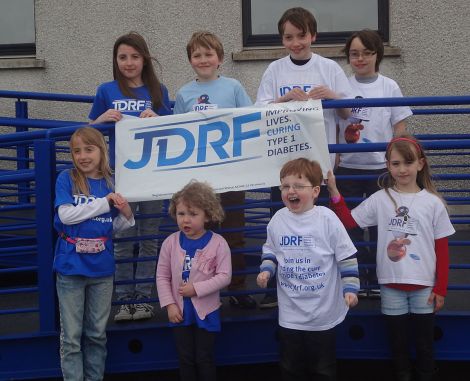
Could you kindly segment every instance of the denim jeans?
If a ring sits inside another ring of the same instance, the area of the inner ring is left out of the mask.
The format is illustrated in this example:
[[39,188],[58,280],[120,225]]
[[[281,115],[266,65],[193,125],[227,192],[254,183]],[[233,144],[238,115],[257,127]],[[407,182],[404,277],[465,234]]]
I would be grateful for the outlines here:
[[408,313],[421,314],[432,314],[434,311],[434,305],[426,303],[432,291],[432,287],[428,287],[411,291],[403,291],[382,285],[380,286],[381,294],[381,312],[386,315],[403,315]]
[[113,276],[95,278],[80,276],[65,276],[57,273],[57,280],[56,284],[59,303],[61,332],[60,333],[60,350],[61,366],[64,380],[103,380],[107,352],[106,345],[106,327],[110,312],[113,287]]
[[[237,209],[233,210],[225,210],[225,218],[220,227],[223,229],[230,229],[234,228],[243,229],[245,225],[245,209]],[[241,191],[234,191],[220,194],[221,199],[221,203],[224,208],[232,206],[239,206],[245,204],[245,192]],[[226,240],[231,250],[236,249],[240,249],[244,247],[244,231],[227,232],[221,234]],[[245,253],[232,253],[231,259],[232,261],[232,271],[245,270],[246,268]],[[245,289],[246,283],[246,275],[232,275],[231,282],[228,288],[230,290],[241,290]]]
[[[145,261],[143,262],[129,263],[116,263],[115,281],[120,281],[137,280],[155,277],[156,261]],[[154,282],[148,283],[137,283],[116,285],[116,291],[117,299],[122,301],[124,300],[150,298]],[[157,234],[160,221],[160,218],[142,218],[136,220],[136,224],[131,228],[116,234],[114,238],[120,238],[137,237]],[[134,214],[138,211],[140,215],[157,214],[162,212],[162,201],[147,201],[143,202],[129,203]],[[129,259],[134,258],[134,241],[127,241],[114,243],[114,254],[116,260]],[[146,239],[138,242],[139,247],[138,258],[152,257],[156,258],[158,246],[158,239]]]

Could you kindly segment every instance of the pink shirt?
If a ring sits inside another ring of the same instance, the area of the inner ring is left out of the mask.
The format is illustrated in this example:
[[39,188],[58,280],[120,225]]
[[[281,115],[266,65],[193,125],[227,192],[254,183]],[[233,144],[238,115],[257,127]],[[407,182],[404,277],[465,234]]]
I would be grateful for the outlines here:
[[[212,237],[204,249],[197,250],[192,262],[189,280],[193,285],[197,295],[191,298],[194,307],[200,319],[204,319],[206,315],[218,309],[221,304],[219,291],[230,284],[232,271],[231,264],[231,253],[228,244],[220,234],[213,233]],[[180,234],[179,230],[166,238],[161,247],[156,274],[156,283],[161,308],[176,303],[183,312],[183,296],[179,295],[178,290],[182,282],[181,275],[186,252],[179,245]]]

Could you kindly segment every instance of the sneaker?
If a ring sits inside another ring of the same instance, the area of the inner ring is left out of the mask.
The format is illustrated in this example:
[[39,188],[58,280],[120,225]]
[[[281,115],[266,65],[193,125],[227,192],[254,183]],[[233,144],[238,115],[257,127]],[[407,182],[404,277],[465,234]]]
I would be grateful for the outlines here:
[[260,300],[259,307],[262,308],[273,308],[278,306],[277,294],[266,294],[265,295],[261,301]]
[[154,315],[153,311],[153,307],[149,304],[145,303],[134,304],[134,309],[133,320],[138,320],[149,319],[153,317]]
[[231,296],[229,297],[229,301],[232,306],[236,306],[245,309],[253,309],[257,306],[256,302],[251,295],[238,295],[236,296]]
[[129,321],[133,320],[133,317],[131,305],[126,304],[122,304],[124,305],[121,305],[118,312],[114,317],[114,321],[117,322],[125,321]]

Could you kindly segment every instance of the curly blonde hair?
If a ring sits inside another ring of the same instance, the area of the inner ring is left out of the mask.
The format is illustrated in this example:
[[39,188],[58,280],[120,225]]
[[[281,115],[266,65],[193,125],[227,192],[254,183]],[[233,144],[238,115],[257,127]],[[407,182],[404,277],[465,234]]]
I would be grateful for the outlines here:
[[220,202],[220,198],[214,191],[212,187],[207,183],[193,180],[182,189],[174,194],[170,201],[169,214],[176,220],[176,207],[178,203],[183,202],[184,204],[202,209],[205,213],[209,221],[213,223],[219,223],[223,221],[225,214]]

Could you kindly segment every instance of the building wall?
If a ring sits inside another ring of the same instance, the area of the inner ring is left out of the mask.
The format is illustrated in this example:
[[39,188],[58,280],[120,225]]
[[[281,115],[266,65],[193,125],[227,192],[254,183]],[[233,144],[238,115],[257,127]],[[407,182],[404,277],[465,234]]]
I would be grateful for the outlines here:
[[[45,68],[25,69],[0,69],[0,89],[11,90],[68,93],[93,95],[97,86],[101,83],[112,79],[112,46],[117,37],[131,30],[139,31],[147,39],[152,53],[161,64],[160,78],[167,86],[172,98],[180,86],[194,77],[186,58],[185,47],[192,32],[205,28],[216,33],[224,43],[226,58],[221,73],[239,79],[245,86],[251,97],[255,99],[260,78],[270,61],[232,61],[231,53],[242,51],[241,10],[241,1],[227,0],[207,0],[193,1],[171,0],[98,1],[86,0],[36,0],[36,16],[37,58],[45,61]],[[470,80],[469,68],[470,52],[468,43],[470,35],[470,2],[466,0],[445,1],[433,0],[390,0],[390,45],[401,48],[401,57],[386,57],[382,65],[383,74],[393,76],[401,86],[404,94],[409,96],[458,95],[469,94]],[[30,117],[76,120],[86,121],[90,105],[69,104],[57,102],[36,102],[30,104]],[[443,124],[447,130],[462,130],[466,127],[463,122],[469,118],[462,117],[417,117],[410,121],[411,128],[422,132],[434,130],[441,132]],[[0,116],[10,115],[14,112],[13,101],[0,99]],[[347,70],[346,61],[340,58],[339,63]]]

